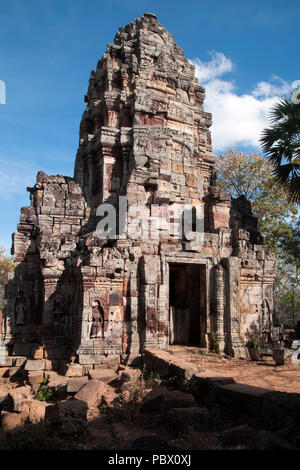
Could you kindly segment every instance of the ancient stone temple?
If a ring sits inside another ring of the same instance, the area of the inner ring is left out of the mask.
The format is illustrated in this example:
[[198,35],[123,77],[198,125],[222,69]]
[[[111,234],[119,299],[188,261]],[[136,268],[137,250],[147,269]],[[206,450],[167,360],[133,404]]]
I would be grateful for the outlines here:
[[[272,324],[272,294],[274,271],[274,261],[257,230],[257,221],[246,198],[233,199],[216,187],[215,156],[212,152],[210,130],[213,118],[203,108],[205,90],[197,83],[194,67],[185,57],[182,49],[176,45],[173,37],[151,13],[146,13],[118,31],[113,44],[109,44],[95,71],[91,72],[84,113],[81,120],[79,145],[75,165],[74,177],[51,176],[39,171],[35,186],[29,189],[31,206],[22,208],[18,231],[13,234],[13,251],[16,267],[14,277],[7,285],[7,303],[2,332],[2,354],[46,358],[56,369],[60,361],[76,361],[88,368],[137,355],[147,348],[167,348],[173,343],[209,347],[212,338],[217,338],[219,350],[240,356],[245,355],[247,339],[254,333],[269,335]],[[98,228],[110,207],[115,211],[117,228],[108,229],[110,236],[102,237]],[[188,211],[192,220],[191,231],[175,232]],[[131,209],[143,207],[140,225],[132,223],[137,219]],[[152,238],[144,228],[156,223],[157,230]],[[202,228],[197,235],[196,224]]]

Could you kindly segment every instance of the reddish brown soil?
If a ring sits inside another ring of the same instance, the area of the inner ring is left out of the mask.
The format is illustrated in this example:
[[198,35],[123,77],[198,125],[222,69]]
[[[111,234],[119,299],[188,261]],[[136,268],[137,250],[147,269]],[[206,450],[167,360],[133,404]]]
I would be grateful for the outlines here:
[[200,348],[179,346],[171,346],[171,351],[183,359],[202,366],[203,370],[221,373],[228,377],[233,377],[236,382],[243,383],[272,390],[293,393],[300,393],[300,367],[289,363],[283,366],[275,366],[274,362],[272,358],[263,361],[257,362],[226,357],[222,357],[214,353],[200,354]]

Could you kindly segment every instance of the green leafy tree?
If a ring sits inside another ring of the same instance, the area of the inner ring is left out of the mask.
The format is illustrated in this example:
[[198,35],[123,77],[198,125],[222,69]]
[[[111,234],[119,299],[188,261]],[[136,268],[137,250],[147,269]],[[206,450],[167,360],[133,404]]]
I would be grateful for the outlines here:
[[5,255],[5,250],[4,248],[0,246],[0,313],[3,309],[5,303],[4,298],[4,294],[5,286],[8,280],[9,276],[9,274],[13,272],[14,270],[14,264],[12,258]]
[[217,161],[218,184],[224,191],[229,192],[234,198],[243,195],[251,202],[253,213],[258,219],[258,226],[260,231],[264,237],[264,243],[268,244],[278,255],[278,251],[282,251],[281,239],[291,232],[292,227],[297,223],[297,207],[289,200],[287,192],[283,187],[275,185],[272,174],[274,168],[270,162],[257,153],[253,152],[244,153],[234,149],[230,149],[225,153],[220,155]]
[[278,257],[277,279],[275,285],[275,305],[276,309],[284,323],[291,323],[295,326],[296,320],[300,319],[300,285],[299,281],[300,263],[300,236],[299,223],[297,228],[293,227],[281,238],[280,243],[283,256]]
[[296,202],[300,203],[300,104],[297,104],[285,98],[272,107],[270,119],[272,126],[264,130],[260,140],[262,148],[269,160],[274,166],[273,174],[274,176],[274,181],[286,189],[289,195],[290,199]]
[[251,202],[253,213],[258,219],[258,227],[264,238],[264,243],[270,247],[276,256],[277,264],[277,275],[275,285],[275,304],[281,318],[285,316],[295,321],[300,314],[298,303],[299,286],[299,214],[296,206],[290,199],[286,187],[279,185],[274,185],[274,179],[273,175],[274,167],[271,162],[254,152],[244,153],[230,148],[229,151],[221,155],[217,161],[218,185],[224,190],[236,197],[243,195]]

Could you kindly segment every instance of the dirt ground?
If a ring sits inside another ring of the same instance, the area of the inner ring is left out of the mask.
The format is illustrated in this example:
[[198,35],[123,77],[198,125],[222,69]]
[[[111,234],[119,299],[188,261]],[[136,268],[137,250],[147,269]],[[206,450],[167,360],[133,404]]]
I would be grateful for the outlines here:
[[[108,407],[98,402],[90,408],[86,418],[78,432],[66,420],[66,425],[60,432],[56,432],[45,422],[33,424],[27,428],[23,427],[12,440],[10,436],[6,439],[5,433],[0,428],[0,449],[19,450],[36,449],[119,450],[143,450],[147,449],[183,451],[190,450],[219,450],[223,449],[240,450],[253,450],[261,447],[265,431],[252,425],[241,423],[224,416],[218,406],[209,411],[209,420],[203,430],[195,430],[192,426],[188,426],[181,431],[173,430],[159,412],[147,413],[141,412],[140,407],[143,397],[151,388],[143,391],[143,387],[134,382],[126,385],[124,391],[129,390],[130,399],[119,406]],[[172,346],[170,351],[177,356],[201,366],[202,370],[220,373],[225,376],[234,378],[237,382],[280,391],[300,393],[300,367],[289,364],[277,368],[271,359],[267,362],[255,362],[225,357],[212,353],[208,353],[196,347]],[[17,387],[17,383],[9,382],[9,379],[1,379],[0,384],[0,397],[6,395],[10,388]],[[291,444],[283,442],[284,447]]]
[[236,382],[283,392],[296,393],[300,393],[300,367],[289,363],[283,366],[276,366],[272,358],[262,361],[257,362],[248,360],[235,359],[227,356],[223,357],[213,353],[203,354],[203,350],[199,348],[182,346],[177,345],[169,348],[176,356],[201,366],[206,371],[212,371],[224,374],[224,376],[233,377]]

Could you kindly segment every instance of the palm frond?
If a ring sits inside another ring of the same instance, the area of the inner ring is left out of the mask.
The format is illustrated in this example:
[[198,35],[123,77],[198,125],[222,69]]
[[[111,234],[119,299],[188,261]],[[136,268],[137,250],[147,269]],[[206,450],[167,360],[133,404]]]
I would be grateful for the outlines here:
[[274,179],[275,183],[285,187],[288,191],[293,202],[300,202],[299,172],[300,166],[300,104],[296,104],[285,98],[271,108],[270,119],[272,126],[263,131],[260,140],[262,149],[274,167]]

